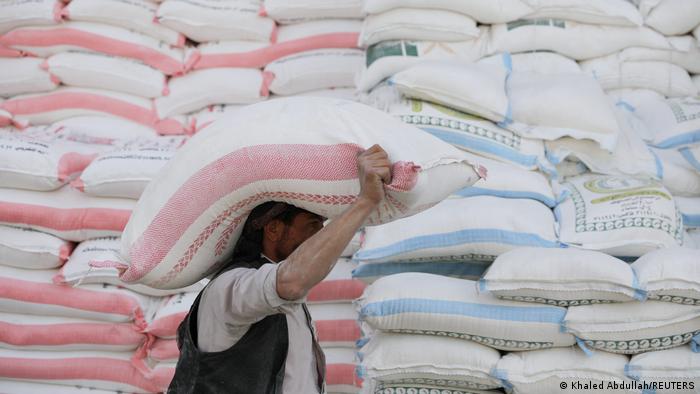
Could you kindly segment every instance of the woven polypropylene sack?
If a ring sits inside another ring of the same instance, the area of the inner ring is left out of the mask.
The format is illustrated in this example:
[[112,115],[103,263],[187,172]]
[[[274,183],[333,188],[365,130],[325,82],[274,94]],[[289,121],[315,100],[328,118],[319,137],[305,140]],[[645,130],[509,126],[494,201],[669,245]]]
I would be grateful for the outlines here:
[[354,202],[359,191],[357,175],[357,154],[375,144],[380,144],[387,152],[392,163],[393,179],[386,187],[386,198],[368,218],[367,224],[379,224],[416,213],[436,204],[454,191],[474,183],[478,176],[462,152],[438,139],[367,106],[347,101],[307,97],[280,99],[255,105],[218,121],[199,133],[181,148],[160,174],[145,190],[123,235],[122,254],[130,260],[129,266],[121,277],[126,282],[140,282],[156,288],[183,287],[199,280],[227,259],[239,236],[248,214],[255,206],[270,200],[286,202],[329,218],[337,216]]

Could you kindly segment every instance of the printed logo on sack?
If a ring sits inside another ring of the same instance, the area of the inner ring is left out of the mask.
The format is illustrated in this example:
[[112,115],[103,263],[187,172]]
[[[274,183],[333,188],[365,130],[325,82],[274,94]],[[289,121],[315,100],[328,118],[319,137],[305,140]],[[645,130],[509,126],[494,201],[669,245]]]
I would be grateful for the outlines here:
[[661,188],[662,184],[658,181],[651,179],[629,178],[609,177],[590,180],[584,183],[584,187],[589,191],[600,194],[612,194],[605,197],[591,200],[591,204],[596,204],[608,202],[634,196],[656,196],[671,200],[671,196],[657,189]]

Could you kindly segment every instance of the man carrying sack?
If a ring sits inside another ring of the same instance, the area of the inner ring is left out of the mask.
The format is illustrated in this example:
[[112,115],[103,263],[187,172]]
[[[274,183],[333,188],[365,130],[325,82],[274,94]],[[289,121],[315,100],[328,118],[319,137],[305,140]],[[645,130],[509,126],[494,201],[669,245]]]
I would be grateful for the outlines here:
[[324,393],[325,358],[316,340],[311,319],[304,301],[308,291],[326,277],[353,236],[384,198],[384,185],[391,182],[391,164],[385,151],[377,144],[358,155],[357,163],[361,190],[355,202],[325,227],[321,216],[285,203],[269,202],[256,207],[248,217],[230,263],[222,269],[200,294],[178,330],[178,344],[180,354],[174,378],[168,390],[172,394],[239,393],[243,394],[272,393],[291,394]]

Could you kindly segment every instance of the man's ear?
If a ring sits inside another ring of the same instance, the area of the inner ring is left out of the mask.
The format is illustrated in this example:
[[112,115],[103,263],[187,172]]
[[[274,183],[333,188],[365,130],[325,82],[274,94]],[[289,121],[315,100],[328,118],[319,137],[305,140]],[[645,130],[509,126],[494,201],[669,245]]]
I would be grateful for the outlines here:
[[277,242],[281,239],[283,234],[284,228],[284,223],[280,220],[274,219],[269,222],[263,227],[264,237],[269,240]]

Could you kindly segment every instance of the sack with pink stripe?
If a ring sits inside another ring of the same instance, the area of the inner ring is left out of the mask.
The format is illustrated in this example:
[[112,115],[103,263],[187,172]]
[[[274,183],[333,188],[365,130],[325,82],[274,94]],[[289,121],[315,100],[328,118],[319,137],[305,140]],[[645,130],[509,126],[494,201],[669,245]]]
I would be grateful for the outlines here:
[[50,25],[55,24],[61,21],[61,10],[64,6],[60,0],[35,0],[31,1],[6,1],[0,2],[0,35],[19,26],[38,25]]
[[152,345],[148,349],[148,355],[149,359],[158,362],[177,362],[180,353],[175,339],[156,339]]
[[154,100],[158,116],[162,119],[175,115],[179,115],[198,110],[213,104],[252,104],[266,99],[268,95],[268,89],[270,78],[268,74],[252,68],[218,68],[194,71],[183,76],[171,79],[168,84],[169,94]]
[[72,318],[48,316],[36,316],[21,314],[0,313],[0,348],[23,350],[39,350],[56,351],[79,350],[128,351],[133,351],[146,342],[147,336],[141,332],[141,328],[132,323],[114,323]]
[[4,188],[0,188],[0,224],[4,224],[19,227],[30,228],[54,235],[62,239],[79,242],[87,239],[108,236],[119,236],[125,227],[136,201],[129,199],[91,197],[68,186],[64,186],[55,191],[45,192]]
[[83,285],[76,287],[57,285],[53,283],[53,278],[59,270],[24,270],[0,265],[0,312],[46,316],[56,316],[122,323],[133,322],[141,329],[146,327],[145,317],[151,314],[154,307],[154,298],[109,285]]
[[196,1],[184,0],[165,0],[160,5],[157,11],[157,19],[159,23],[182,33],[189,38],[199,42],[225,40],[249,40],[274,42],[276,37],[276,26],[274,20],[258,15],[260,8],[260,0],[200,0]]
[[132,393],[157,393],[164,390],[154,381],[147,378],[133,366],[131,362],[132,352],[80,351],[62,352],[6,350],[0,349],[0,378],[4,378],[37,382],[67,385],[76,385],[108,390]]
[[147,332],[159,338],[172,339],[176,338],[176,334],[178,326],[182,322],[189,311],[199,292],[190,292],[177,294],[163,299],[158,307],[154,317],[148,323],[146,331]]
[[386,187],[386,198],[369,217],[368,225],[383,223],[414,214],[434,205],[455,191],[473,184],[479,177],[462,152],[434,137],[368,106],[343,100],[305,97],[279,99],[251,106],[213,124],[200,132],[181,148],[144,192],[122,237],[122,254],[130,261],[120,278],[126,282],[140,282],[156,288],[174,288],[187,286],[206,276],[227,259],[236,243],[248,214],[255,206],[270,200],[287,202],[329,218],[339,215],[354,202],[359,192],[357,173],[357,154],[375,144],[383,146],[393,164],[393,180]]
[[325,303],[350,302],[360,297],[366,287],[365,283],[357,279],[352,279],[352,272],[357,266],[357,264],[348,259],[340,259],[328,275],[323,281],[319,283],[310,290],[307,296],[307,303]]
[[50,91],[56,88],[59,82],[56,78],[54,78],[46,71],[41,68],[42,59],[34,58],[4,58],[0,57],[0,69],[2,69],[0,76],[0,96],[7,97],[23,94]]
[[356,48],[360,30],[362,25],[361,21],[349,20],[320,20],[279,27],[278,40],[273,44],[251,41],[235,41],[213,42],[200,45],[188,62],[195,62],[194,69],[221,67],[262,67],[282,57],[311,50],[329,48]]
[[135,59],[160,70],[167,75],[179,74],[185,72],[182,50],[165,45],[157,39],[119,27],[86,22],[68,22],[53,26],[35,26],[18,28],[0,36],[0,44],[10,48],[21,50],[39,57],[46,57],[69,50],[97,52],[117,56]]
[[55,190],[62,186],[88,166],[98,154],[111,148],[107,145],[87,144],[71,141],[45,127],[39,127],[25,132],[0,132],[0,187],[17,188],[32,190],[45,191]]
[[355,350],[347,348],[328,348],[324,350],[326,358],[326,373],[325,377],[326,385],[326,389],[328,393],[359,393],[364,381],[356,375],[356,371],[358,363],[355,356]]
[[312,316],[318,337],[318,341],[322,347],[340,347],[355,348],[356,342],[360,339],[362,335],[358,321],[358,313],[354,305],[351,302],[347,301],[343,303],[325,304],[311,304],[308,306],[311,317]]
[[159,119],[151,100],[133,95],[98,89],[76,88],[63,87],[47,93],[32,94],[17,96],[2,103],[0,108],[13,114],[14,122],[23,126],[49,124],[75,116],[103,115],[121,118],[152,128],[163,134],[183,134],[187,126],[177,119]]
[[183,47],[185,43],[185,36],[160,24],[155,21],[158,4],[148,0],[125,1],[119,0],[96,1],[92,0],[73,0],[62,11],[62,16],[66,19],[77,21],[97,22],[121,27],[139,32],[155,38],[173,46]]
[[73,248],[73,244],[52,235],[29,229],[7,226],[0,226],[0,265],[11,266],[24,269],[47,269],[56,268],[62,266],[69,257]]
[[121,243],[119,237],[105,237],[87,240],[77,245],[67,262],[62,266],[59,272],[54,278],[54,283],[75,286],[83,284],[109,284],[125,288],[141,294],[152,296],[161,297],[184,292],[199,292],[207,285],[208,279],[203,280],[185,288],[166,290],[154,289],[141,284],[126,284],[119,279],[119,273],[116,268],[108,267],[93,267],[89,265],[94,262],[120,261],[119,252]]
[[307,0],[303,1],[295,0],[265,0],[263,8],[260,12],[274,19],[279,23],[290,24],[294,24],[314,19],[349,18],[356,18],[360,19],[364,17],[364,13],[362,9],[364,0]]

